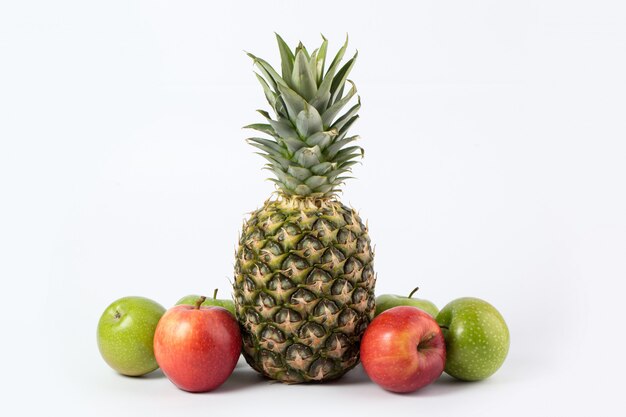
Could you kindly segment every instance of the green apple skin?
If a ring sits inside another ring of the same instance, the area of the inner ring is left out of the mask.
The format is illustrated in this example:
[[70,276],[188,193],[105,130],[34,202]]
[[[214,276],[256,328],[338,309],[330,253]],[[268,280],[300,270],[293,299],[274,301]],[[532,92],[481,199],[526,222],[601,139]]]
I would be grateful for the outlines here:
[[384,294],[377,297],[375,303],[376,303],[375,316],[377,316],[384,311],[393,307],[400,306],[414,306],[424,311],[432,316],[433,318],[436,317],[439,311],[435,304],[427,300],[389,294]]
[[[200,306],[217,306],[222,307],[228,310],[231,314],[235,315],[235,306],[233,300],[225,299],[207,298]],[[201,296],[199,295],[188,295],[178,300],[175,305],[195,305],[197,301]]]
[[165,308],[158,303],[150,299],[136,296],[131,296],[118,299],[108,306],[100,317],[97,329],[97,342],[99,350],[103,358],[109,366],[121,374],[129,376],[140,376],[156,370],[158,366],[154,355],[153,344],[154,335],[158,322],[165,312]]
[[506,322],[497,309],[487,302],[478,298],[466,297],[454,300],[447,304],[437,315],[436,320],[442,329],[446,343],[447,354],[445,372],[458,379],[466,381],[476,381],[485,379],[495,373],[502,365],[508,353],[510,342],[510,335]]

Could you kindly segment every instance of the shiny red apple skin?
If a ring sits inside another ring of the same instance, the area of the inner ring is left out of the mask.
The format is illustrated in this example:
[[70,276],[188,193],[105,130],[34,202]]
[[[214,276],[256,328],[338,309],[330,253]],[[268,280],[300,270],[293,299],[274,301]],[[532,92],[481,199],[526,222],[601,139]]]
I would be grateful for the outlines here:
[[442,373],[445,367],[446,354],[445,341],[441,329],[433,317],[418,308],[410,306],[398,306],[387,310],[378,315],[368,326],[361,341],[360,356],[363,367],[368,376],[376,383],[388,391],[403,393],[413,392],[435,381]]
[[190,305],[178,305],[168,310],[159,321],[154,338],[154,351],[157,362],[164,373],[178,388],[191,392],[206,392],[221,386],[233,372],[240,354],[242,342],[239,326],[234,316],[224,308],[215,306],[198,308]]

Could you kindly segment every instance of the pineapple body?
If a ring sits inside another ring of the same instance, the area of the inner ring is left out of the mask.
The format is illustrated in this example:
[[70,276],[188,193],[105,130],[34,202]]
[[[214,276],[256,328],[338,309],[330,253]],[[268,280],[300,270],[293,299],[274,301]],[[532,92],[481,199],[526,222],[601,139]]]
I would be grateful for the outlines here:
[[234,291],[237,316],[242,328],[244,358],[253,368],[270,378],[290,383],[336,379],[355,366],[359,359],[359,342],[375,311],[373,256],[367,229],[356,212],[334,199],[304,199],[284,196],[276,200],[266,202],[263,207],[254,212],[244,225],[236,256]]

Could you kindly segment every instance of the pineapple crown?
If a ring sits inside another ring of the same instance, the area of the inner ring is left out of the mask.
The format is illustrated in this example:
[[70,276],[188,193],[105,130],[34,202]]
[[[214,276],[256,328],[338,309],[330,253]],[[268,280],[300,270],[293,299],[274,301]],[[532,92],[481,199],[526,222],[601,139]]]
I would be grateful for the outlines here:
[[[274,119],[267,111],[257,110],[268,122],[244,126],[267,135],[271,138],[251,137],[246,141],[260,150],[259,154],[269,162],[264,166],[277,177],[268,179],[274,182],[282,194],[289,197],[330,198],[340,191],[340,185],[349,177],[345,175],[364,153],[360,146],[346,146],[356,140],[359,136],[347,136],[348,130],[358,117],[357,113],[360,108],[360,99],[356,92],[356,86],[347,78],[356,60],[358,52],[340,68],[340,63],[346,51],[348,39],[334,57],[328,69],[324,72],[328,41],[324,36],[321,46],[310,54],[301,42],[293,52],[281,37],[276,34],[281,60],[281,75],[266,61],[249,53],[260,73],[255,74],[274,113]],[[357,103],[343,113],[339,114],[356,94]],[[346,82],[350,83],[350,89],[344,94]]]

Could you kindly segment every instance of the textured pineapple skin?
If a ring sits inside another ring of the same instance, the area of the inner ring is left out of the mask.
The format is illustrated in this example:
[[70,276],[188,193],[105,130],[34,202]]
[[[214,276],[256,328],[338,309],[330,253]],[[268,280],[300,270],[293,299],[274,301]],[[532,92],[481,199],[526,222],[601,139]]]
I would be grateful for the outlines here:
[[267,377],[287,383],[334,380],[358,364],[360,340],[375,311],[373,254],[367,229],[356,212],[333,199],[300,199],[287,197],[267,202],[245,222],[236,255],[234,289],[236,312],[242,330],[244,358],[253,368]]

